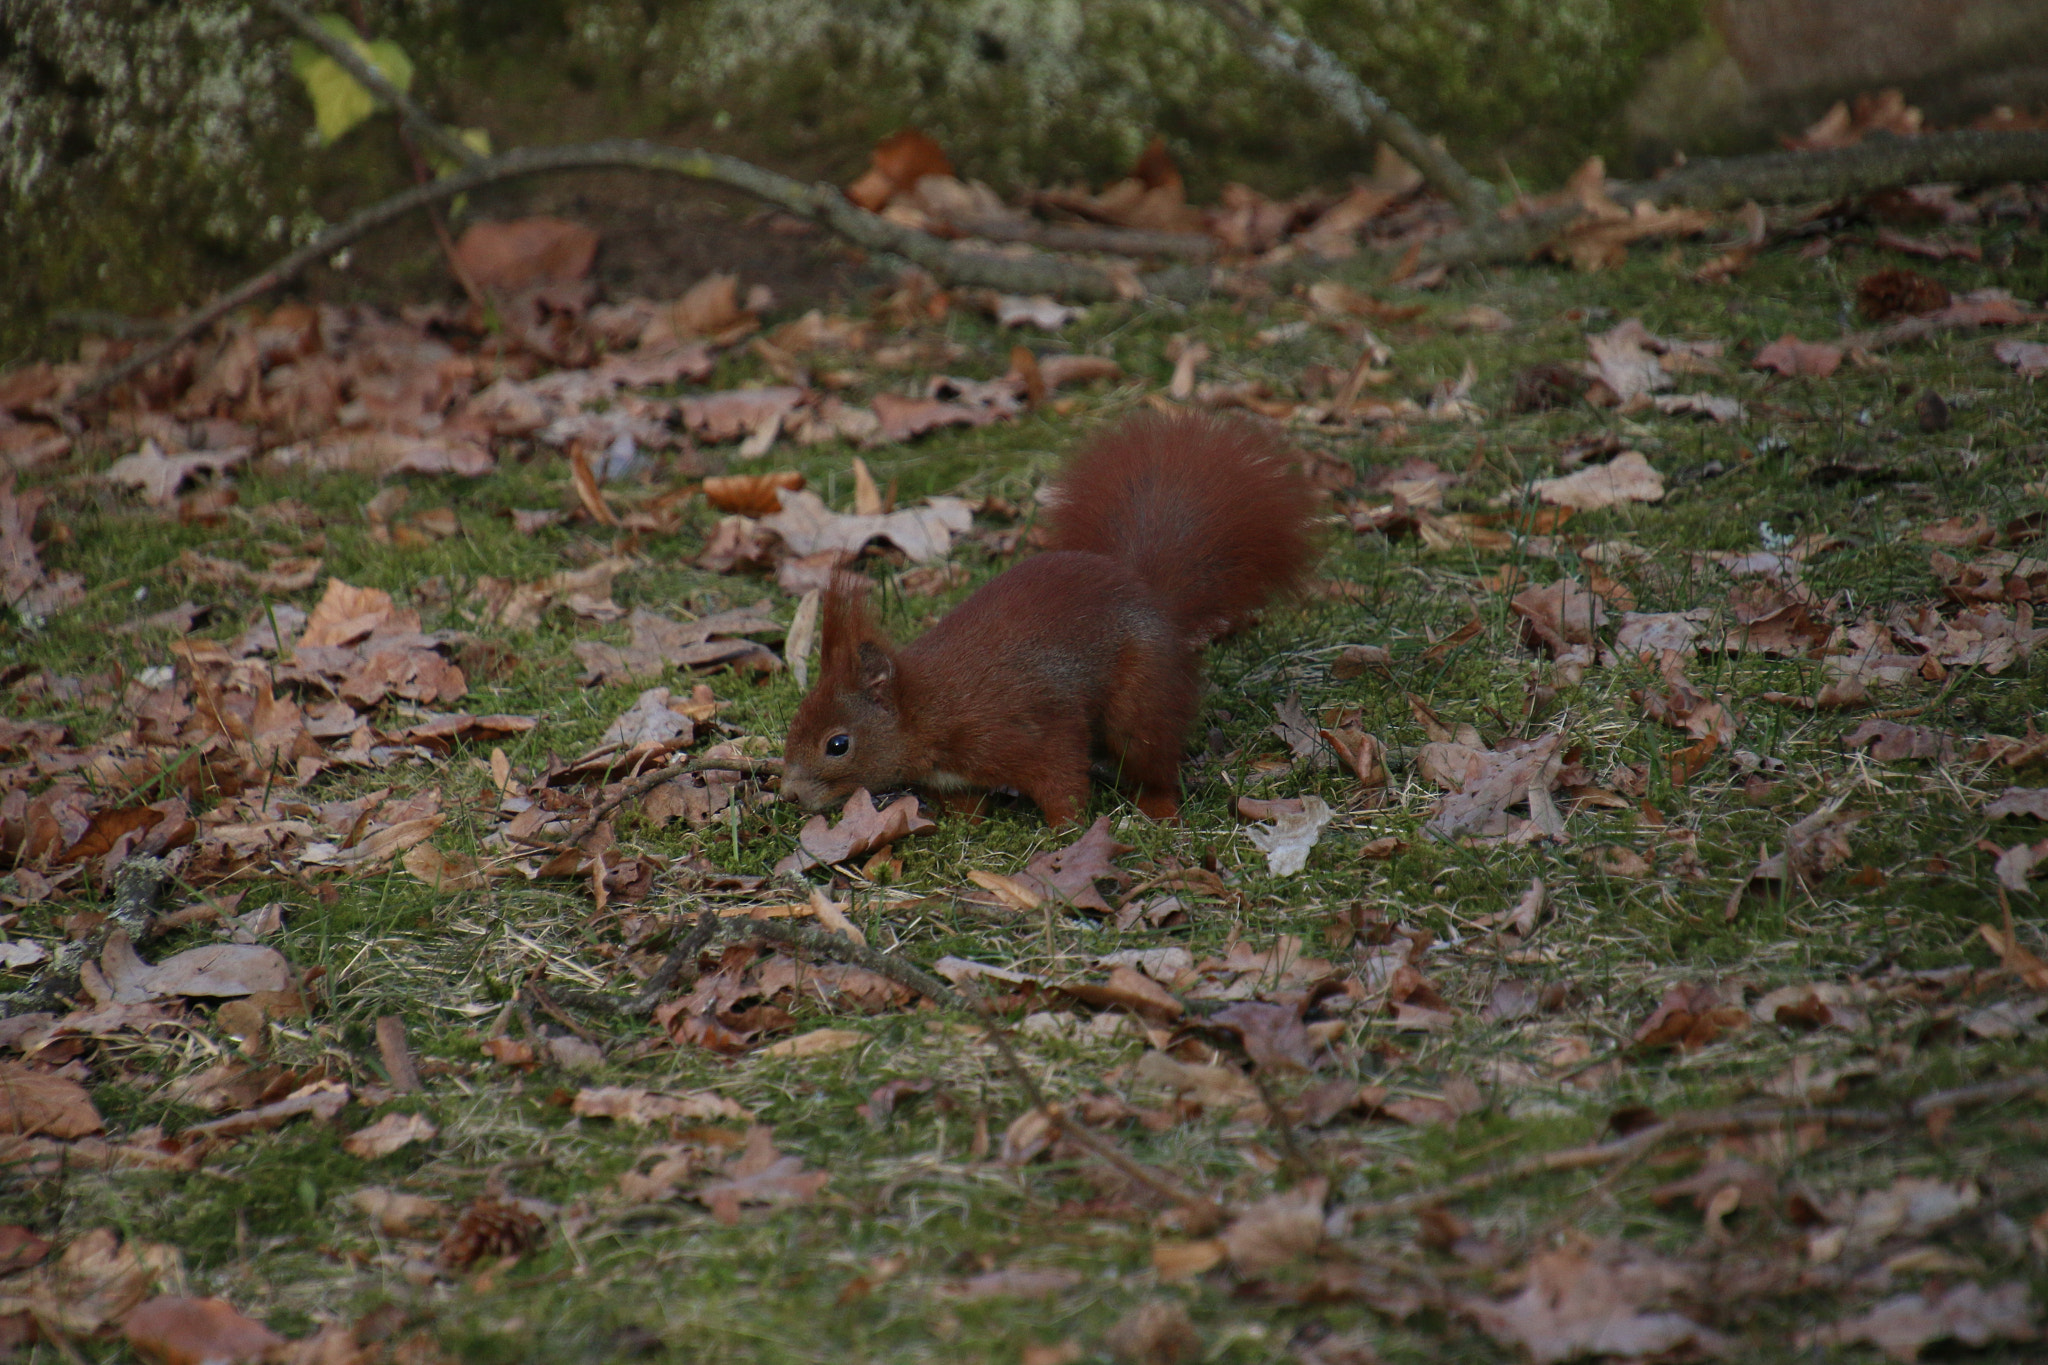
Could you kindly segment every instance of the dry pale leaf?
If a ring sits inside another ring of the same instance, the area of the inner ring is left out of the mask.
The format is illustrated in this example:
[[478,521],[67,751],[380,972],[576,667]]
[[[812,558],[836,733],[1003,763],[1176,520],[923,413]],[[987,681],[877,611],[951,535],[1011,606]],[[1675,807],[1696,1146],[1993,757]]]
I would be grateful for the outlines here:
[[825,1028],[811,1031],[782,1041],[765,1048],[762,1055],[798,1059],[827,1055],[860,1047],[869,1041],[867,1034],[849,1030]]
[[750,1121],[753,1116],[748,1110],[727,1098],[712,1091],[692,1091],[677,1095],[662,1094],[639,1087],[589,1087],[579,1091],[571,1102],[571,1112],[580,1117],[609,1119],[635,1126],[674,1121],[697,1122],[728,1120]]
[[1266,855],[1270,872],[1277,877],[1291,876],[1303,869],[1324,828],[1333,819],[1333,812],[1321,798],[1309,794],[1301,798],[1302,809],[1297,812],[1285,812],[1278,815],[1271,827],[1259,826],[1246,831],[1250,841]]
[[1533,489],[1544,503],[1587,511],[1632,502],[1656,502],[1663,498],[1665,489],[1662,476],[1641,453],[1629,449],[1620,453],[1604,465],[1586,467],[1568,475],[1535,481]]
[[360,1159],[370,1160],[389,1155],[414,1142],[431,1140],[437,1133],[438,1127],[424,1115],[413,1113],[389,1113],[343,1140],[343,1150]]
[[964,500],[948,497],[929,498],[923,507],[899,509],[888,514],[846,515],[831,512],[816,494],[804,489],[783,492],[781,510],[760,520],[762,525],[780,535],[792,553],[801,557],[832,550],[858,555],[871,541],[884,540],[897,546],[916,563],[930,563],[946,558],[954,538],[972,529],[972,511]]

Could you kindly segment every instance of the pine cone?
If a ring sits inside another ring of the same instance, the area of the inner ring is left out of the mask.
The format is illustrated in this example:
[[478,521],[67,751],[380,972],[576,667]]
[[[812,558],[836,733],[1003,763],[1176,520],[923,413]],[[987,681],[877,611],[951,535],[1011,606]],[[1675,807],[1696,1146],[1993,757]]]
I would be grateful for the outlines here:
[[442,1264],[453,1271],[465,1269],[487,1258],[524,1254],[539,1244],[544,1237],[545,1226],[539,1217],[513,1203],[483,1195],[473,1201],[463,1212],[440,1245],[438,1255]]
[[1940,281],[1913,271],[1895,268],[1877,272],[1863,278],[1857,288],[1860,309],[1872,322],[1933,312],[1947,306],[1951,298],[1949,290]]

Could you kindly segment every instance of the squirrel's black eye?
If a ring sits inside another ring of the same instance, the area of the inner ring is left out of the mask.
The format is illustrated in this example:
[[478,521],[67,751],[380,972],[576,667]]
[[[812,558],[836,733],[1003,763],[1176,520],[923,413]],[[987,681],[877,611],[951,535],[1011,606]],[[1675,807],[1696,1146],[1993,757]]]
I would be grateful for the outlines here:
[[851,737],[846,734],[839,734],[829,738],[824,747],[825,756],[834,757],[844,756],[848,751],[851,743]]

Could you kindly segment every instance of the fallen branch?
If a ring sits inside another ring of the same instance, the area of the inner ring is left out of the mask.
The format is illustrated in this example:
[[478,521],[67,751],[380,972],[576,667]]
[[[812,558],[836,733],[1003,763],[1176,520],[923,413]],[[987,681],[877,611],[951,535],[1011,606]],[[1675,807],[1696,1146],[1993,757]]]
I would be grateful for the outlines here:
[[733,156],[631,138],[587,144],[520,149],[477,161],[430,183],[415,186],[355,214],[181,321],[162,342],[138,352],[82,385],[71,402],[83,403],[163,359],[226,314],[289,281],[312,265],[373,231],[416,210],[497,183],[551,172],[598,169],[630,169],[723,184],[827,227],[855,245],[904,258],[949,284],[988,287],[1007,293],[1047,293],[1091,302],[1119,297],[1119,284],[1113,273],[1087,263],[1049,256],[1016,257],[949,243],[857,207],[831,184],[809,185]]
[[1375,135],[1414,165],[1427,182],[1452,202],[1469,222],[1491,217],[1496,204],[1491,190],[1470,174],[1324,48],[1310,40],[1289,34],[1257,16],[1240,0],[1198,0],[1232,31],[1245,55],[1268,70],[1297,80],[1322,99],[1352,131],[1362,138]]
[[740,919],[726,922],[728,933],[794,947],[869,970],[943,1005],[974,1015],[1032,1108],[1051,1119],[1063,1135],[1136,1182],[1179,1205],[1191,1207],[1213,1218],[1217,1209],[1212,1201],[1170,1176],[1139,1163],[1081,1125],[1064,1121],[1016,1054],[995,1015],[976,991],[955,989],[911,963],[817,927],[767,920]]
[[994,242],[1026,243],[1059,252],[1116,254],[1135,257],[1170,256],[1199,261],[1208,260],[1217,254],[1218,242],[1206,233],[1144,230],[1102,226],[1086,226],[1028,220],[967,218],[946,220],[950,226],[964,234]]
[[1682,1137],[1722,1136],[1771,1131],[1791,1125],[1820,1123],[1830,1127],[1882,1132],[1916,1125],[1938,1110],[1956,1110],[2001,1102],[2048,1087],[2048,1070],[1988,1083],[1931,1093],[1894,1110],[1773,1106],[1763,1108],[1680,1113],[1618,1140],[1542,1153],[1421,1190],[1375,1202],[1351,1206],[1346,1212],[1352,1220],[1396,1217],[1531,1176],[1632,1163],[1663,1142]]
[[1834,200],[1907,185],[1957,182],[1969,185],[2048,180],[2048,131],[1963,131],[1925,134],[1908,138],[1874,135],[1852,146],[1824,151],[1767,153],[1741,157],[1694,160],[1659,180],[1625,185],[1610,183],[1606,190],[1620,204],[1643,199],[1657,205],[1680,204],[1709,209],[1732,208],[1752,200],[1760,204]]

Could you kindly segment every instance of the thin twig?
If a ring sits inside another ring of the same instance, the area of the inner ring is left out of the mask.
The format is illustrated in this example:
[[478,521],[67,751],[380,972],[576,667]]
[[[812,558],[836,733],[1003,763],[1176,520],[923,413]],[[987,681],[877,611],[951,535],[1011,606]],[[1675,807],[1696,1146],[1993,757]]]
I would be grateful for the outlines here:
[[340,65],[356,81],[395,110],[417,135],[460,167],[481,160],[480,154],[446,129],[404,91],[397,88],[374,64],[364,59],[360,53],[289,0],[266,0],[270,8],[297,29],[303,37]]
[[[676,984],[686,968],[692,968],[699,955],[717,934],[719,918],[712,910],[704,910],[691,930],[671,951],[657,970],[644,984],[642,990],[624,1006],[622,1012],[634,1016],[651,1015],[662,997]],[[693,985],[695,973],[692,969],[690,976]]]
[[694,757],[643,773],[623,783],[618,791],[600,801],[558,846],[534,842],[530,845],[537,848],[551,848],[558,852],[575,849],[608,816],[625,804],[683,775],[710,772],[733,772],[755,776],[776,775],[782,771],[782,759],[752,759],[739,757],[717,758]]
[[565,1026],[582,1041],[595,1047],[601,1047],[596,1038],[583,1026],[567,1014],[548,989],[537,978],[525,983],[521,988],[523,996],[539,1006],[543,1013]]
[[1428,183],[1451,201],[1469,223],[1491,218],[1496,204],[1491,189],[1476,179],[1326,49],[1308,39],[1292,35],[1259,17],[1241,0],[1200,0],[1201,4],[1229,28],[1248,57],[1269,71],[1295,79],[1317,94],[1359,137],[1377,136],[1416,167]]
[[1680,1113],[1614,1142],[1568,1148],[1539,1154],[1404,1195],[1349,1208],[1352,1220],[1395,1217],[1530,1176],[1633,1162],[1659,1144],[1675,1138],[1768,1131],[1794,1124],[1823,1124],[1830,1127],[1878,1131],[1912,1126],[1936,1110],[1991,1105],[2048,1087],[2048,1070],[1923,1096],[1895,1110],[1774,1106],[1768,1108]]

